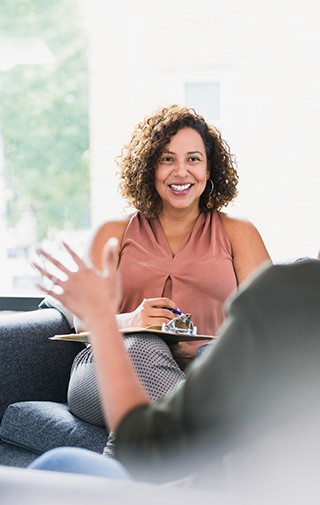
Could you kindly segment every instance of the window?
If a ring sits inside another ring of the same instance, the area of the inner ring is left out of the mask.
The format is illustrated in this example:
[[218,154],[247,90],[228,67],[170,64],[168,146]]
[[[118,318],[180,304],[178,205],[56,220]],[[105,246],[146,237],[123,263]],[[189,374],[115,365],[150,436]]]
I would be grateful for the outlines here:
[[[58,0],[51,2],[36,0],[1,0],[0,19],[0,291],[32,289],[34,273],[28,263],[34,245],[40,243],[57,253],[60,238],[64,238],[81,251],[91,228],[105,219],[115,219],[123,216],[124,204],[117,190],[115,158],[128,141],[136,123],[159,106],[175,103],[192,107],[220,130],[238,160],[239,178],[239,194],[230,212],[250,219],[258,227],[275,262],[318,253],[320,202],[318,195],[319,173],[316,162],[317,156],[319,113],[319,76],[316,71],[319,59],[320,35],[315,8],[311,2],[308,17],[300,4],[288,12],[286,3],[277,3],[277,17],[273,7],[263,8],[260,3],[239,6],[238,0],[230,0],[228,9],[222,2],[204,1],[205,8],[198,9],[196,23],[192,6],[181,9],[180,4],[166,0],[156,5],[147,0]],[[90,157],[88,127],[90,115]]]
[[0,16],[0,227],[1,234],[0,249],[0,266],[1,292],[25,292],[34,289],[33,278],[35,274],[28,263],[35,244],[45,243],[51,249],[57,248],[61,238],[66,238],[79,248],[84,239],[84,230],[90,227],[88,140],[88,84],[86,54],[86,38],[78,2],[61,0],[53,2],[39,2],[32,0],[2,0]]

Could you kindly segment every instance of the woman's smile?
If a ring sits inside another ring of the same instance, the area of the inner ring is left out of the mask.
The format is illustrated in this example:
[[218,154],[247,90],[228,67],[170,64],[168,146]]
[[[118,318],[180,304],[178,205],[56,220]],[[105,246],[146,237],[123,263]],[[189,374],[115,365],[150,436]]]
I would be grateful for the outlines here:
[[204,144],[202,138],[199,133],[190,127],[180,129],[165,147],[156,170],[156,189],[162,201],[164,207],[172,207],[187,208],[199,204],[200,197],[206,186],[208,175],[208,170],[206,153]]
[[181,184],[174,183],[176,184],[170,184],[169,187],[171,189],[172,193],[176,194],[179,196],[183,196],[187,194],[193,185],[194,184],[189,183]]

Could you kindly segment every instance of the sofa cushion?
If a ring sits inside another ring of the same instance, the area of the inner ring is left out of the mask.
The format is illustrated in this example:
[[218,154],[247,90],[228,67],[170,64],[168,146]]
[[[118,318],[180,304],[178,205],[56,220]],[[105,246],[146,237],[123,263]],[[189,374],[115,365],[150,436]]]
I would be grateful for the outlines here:
[[1,385],[0,404],[0,419],[8,406],[12,403],[31,400],[36,401],[51,401],[63,403],[67,401],[67,392],[70,376],[70,370],[75,356],[84,348],[84,344],[72,342],[60,342],[49,340],[52,335],[68,333],[72,330],[63,315],[54,308],[27,312],[18,312],[1,315],[0,324],[0,347],[1,351],[0,370]]
[[34,452],[12,444],[0,441],[0,463],[1,461],[0,470],[2,466],[22,467],[26,467],[30,465],[34,459],[36,459],[39,455],[39,453]]
[[8,442],[35,452],[42,453],[52,448],[62,446],[74,446],[86,448],[101,453],[106,443],[108,434],[105,428],[94,426],[83,421],[71,414],[67,405],[53,402],[47,402],[29,401],[11,404],[6,410],[1,423],[0,430],[0,437],[3,441]]

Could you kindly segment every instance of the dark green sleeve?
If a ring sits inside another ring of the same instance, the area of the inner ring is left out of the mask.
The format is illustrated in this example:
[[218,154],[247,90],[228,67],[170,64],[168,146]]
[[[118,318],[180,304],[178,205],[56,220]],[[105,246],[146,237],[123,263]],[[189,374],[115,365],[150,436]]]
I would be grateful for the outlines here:
[[319,308],[320,292],[320,262],[307,262],[293,265],[280,265],[269,268],[255,279],[248,288],[244,288],[230,306],[228,318],[222,329],[220,340],[216,346],[205,353],[190,367],[186,380],[169,396],[154,405],[135,409],[124,418],[117,430],[116,457],[139,479],[168,480],[199,472],[209,463],[217,466],[225,455],[240,448],[250,446],[271,428],[288,423],[292,417],[315,408],[320,410],[319,366],[320,352],[320,312]]
[[[195,361],[190,368],[185,381],[181,383],[171,395],[148,407],[140,407],[132,411],[123,419],[116,432],[116,458],[122,462],[136,478],[143,480],[162,481],[177,479],[194,472],[199,456],[202,461],[210,440],[210,450],[219,453],[222,432],[225,428],[225,419],[231,415],[232,406],[228,394],[233,395],[233,375],[229,373],[232,367],[237,376],[238,394],[248,386],[248,376],[253,373],[247,368],[240,384],[239,357],[244,344],[248,360],[250,354],[249,345],[243,342],[250,339],[245,334],[248,330],[239,322],[230,321],[228,329],[225,329],[223,341],[211,349],[207,349],[205,354]],[[232,335],[240,336],[231,346]]]

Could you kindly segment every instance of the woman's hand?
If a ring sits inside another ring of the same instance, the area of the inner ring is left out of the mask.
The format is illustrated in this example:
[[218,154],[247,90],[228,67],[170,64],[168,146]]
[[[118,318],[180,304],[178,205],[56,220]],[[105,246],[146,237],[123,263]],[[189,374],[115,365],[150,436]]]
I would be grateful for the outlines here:
[[152,298],[144,299],[138,307],[132,313],[118,314],[116,318],[120,328],[131,327],[161,326],[164,323],[168,323],[176,315],[169,309],[177,310],[178,308],[176,304],[171,300],[165,297],[158,298]]
[[49,289],[42,284],[38,284],[39,288],[46,293],[59,301],[85,323],[89,323],[103,314],[109,309],[114,314],[116,312],[120,302],[121,294],[120,280],[116,270],[118,258],[116,253],[117,245],[117,239],[111,238],[107,243],[103,252],[103,271],[101,272],[87,266],[79,256],[65,243],[63,245],[72,258],[77,267],[77,271],[72,271],[65,267],[63,264],[41,249],[37,250],[38,255],[44,258],[52,264],[61,273],[65,280],[58,278],[51,274],[48,270],[37,263],[33,263],[33,266],[40,272],[42,276],[52,281],[54,285]]

